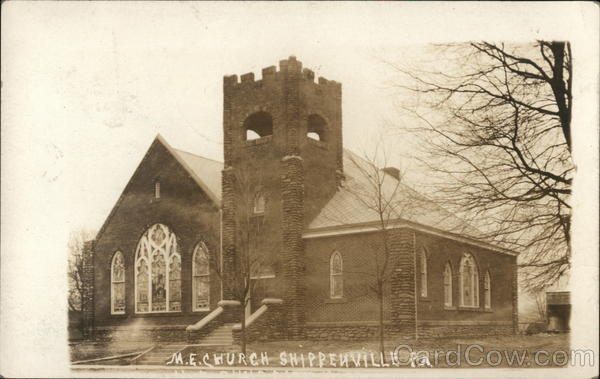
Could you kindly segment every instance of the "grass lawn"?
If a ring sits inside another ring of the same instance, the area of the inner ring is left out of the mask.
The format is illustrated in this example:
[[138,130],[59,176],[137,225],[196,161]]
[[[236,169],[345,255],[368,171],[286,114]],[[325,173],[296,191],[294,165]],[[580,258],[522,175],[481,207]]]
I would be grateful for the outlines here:
[[[447,368],[458,367],[560,367],[568,364],[562,351],[569,352],[569,334],[540,334],[528,336],[523,335],[474,338],[456,338],[429,340],[408,341],[404,340],[386,341],[385,363],[393,367],[410,367],[410,348],[414,352],[427,351],[429,360],[433,367]],[[249,356],[253,352],[257,354],[254,362],[264,367],[267,360],[261,360],[261,354],[268,356],[268,367],[291,368],[293,353],[298,361],[294,366],[298,367],[353,368],[358,366],[372,368],[382,364],[377,341],[278,341],[274,342],[260,342],[249,344],[246,356],[240,359],[238,347],[220,347],[190,346],[182,351],[183,365],[189,365],[190,353],[197,354],[194,358],[197,366],[208,366],[202,362],[207,353],[207,362],[216,367],[228,367],[227,358],[235,361],[234,366],[252,366]],[[391,352],[400,344],[405,345],[398,352],[397,358],[392,358]],[[215,361],[215,355],[223,359],[222,363]],[[347,364],[341,358],[346,355]],[[304,367],[300,360],[304,355]],[[318,362],[322,357],[322,367]],[[281,360],[282,351],[285,361]],[[312,364],[309,363],[312,354]]]

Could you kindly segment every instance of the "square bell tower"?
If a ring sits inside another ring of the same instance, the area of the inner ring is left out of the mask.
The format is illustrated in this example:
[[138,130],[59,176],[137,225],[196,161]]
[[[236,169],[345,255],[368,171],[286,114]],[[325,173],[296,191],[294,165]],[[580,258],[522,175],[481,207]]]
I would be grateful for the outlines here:
[[[253,73],[225,76],[223,84],[224,102],[223,118],[224,148],[223,192],[222,196],[223,218],[223,263],[226,274],[226,283],[235,280],[236,236],[241,226],[236,217],[250,209],[254,217],[260,218],[262,227],[256,243],[269,260],[274,276],[267,285],[267,296],[283,298],[286,311],[287,330],[291,339],[301,337],[304,320],[304,248],[302,233],[304,229],[335,193],[343,177],[343,158],[341,99],[341,84],[320,77],[316,82],[314,72],[306,68],[293,56],[279,62],[279,70],[273,66],[262,69],[262,79],[256,80]],[[243,198],[257,199],[252,205],[235,194],[240,189],[252,192]],[[230,294],[225,283],[224,300]],[[244,178],[243,186],[239,185],[240,178]]]

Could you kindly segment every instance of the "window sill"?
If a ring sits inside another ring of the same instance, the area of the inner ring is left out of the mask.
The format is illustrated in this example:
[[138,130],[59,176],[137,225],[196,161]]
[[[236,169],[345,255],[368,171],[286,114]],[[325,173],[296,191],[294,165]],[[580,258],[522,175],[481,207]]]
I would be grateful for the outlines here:
[[167,316],[165,317],[176,315],[181,315],[184,313],[181,311],[165,311],[163,312],[154,312],[138,313],[134,313],[135,318],[136,317],[162,317]]
[[457,310],[457,307],[453,306],[444,306],[444,310],[453,310],[451,311]]
[[323,149],[328,150],[328,146],[326,142],[324,141],[317,140],[307,136],[306,139],[308,142],[309,143],[313,145]]
[[246,146],[252,146],[264,144],[271,142],[272,138],[272,135],[268,135],[263,137],[251,140],[245,140],[244,142]]
[[193,313],[197,313],[208,312],[210,311],[210,308],[198,308],[200,309],[196,309],[192,310]]
[[463,311],[477,312],[481,312],[483,310],[479,307],[472,307],[460,306],[459,305],[458,310]]
[[113,318],[123,318],[129,316],[125,313],[112,313],[109,315]]
[[481,311],[489,313],[493,313],[494,312],[492,308],[485,308]]
[[324,302],[326,304],[332,304],[347,303],[347,299],[343,298],[328,298],[330,299],[325,299]]

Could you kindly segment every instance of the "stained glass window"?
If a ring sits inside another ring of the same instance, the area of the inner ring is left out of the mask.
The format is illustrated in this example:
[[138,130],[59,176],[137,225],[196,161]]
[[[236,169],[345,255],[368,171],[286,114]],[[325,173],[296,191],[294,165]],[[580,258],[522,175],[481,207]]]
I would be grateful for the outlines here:
[[461,301],[461,306],[470,307],[479,307],[479,282],[478,271],[473,256],[470,254],[465,254],[461,260],[460,267]]
[[443,278],[444,290],[444,304],[447,308],[452,306],[452,269],[450,263],[446,263],[444,270]]
[[167,226],[160,224],[155,224],[146,231],[139,242],[136,251],[136,313],[181,311],[181,259],[178,249],[175,235]]
[[192,272],[193,276],[193,308],[195,311],[208,310],[210,305],[209,300],[210,300],[209,261],[208,251],[206,245],[201,241],[196,247],[194,251]]
[[125,270],[123,254],[118,250],[113,257],[111,268],[111,314],[121,314],[125,313]]
[[330,298],[343,298],[343,276],[342,257],[340,253],[336,251],[331,255],[330,262]]

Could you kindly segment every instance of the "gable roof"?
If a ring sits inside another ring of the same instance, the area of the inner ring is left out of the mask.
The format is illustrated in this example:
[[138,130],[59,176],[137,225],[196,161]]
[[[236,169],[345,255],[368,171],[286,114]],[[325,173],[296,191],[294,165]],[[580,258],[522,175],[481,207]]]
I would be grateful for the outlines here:
[[221,201],[221,172],[223,168],[223,163],[187,152],[173,148],[167,142],[159,133],[154,140],[126,185],[115,205],[106,219],[96,236],[96,241],[100,238],[114,214],[123,200],[124,196],[136,175],[145,162],[156,143],[160,143],[188,173],[196,183],[219,208]]
[[396,205],[386,218],[389,222],[390,227],[406,226],[470,243],[475,243],[494,250],[500,250],[512,254],[516,253],[484,241],[482,232],[418,192],[393,176],[387,173],[348,150],[344,149],[344,171],[345,179],[343,184],[321,211],[309,224],[304,233],[305,238],[362,231],[376,230],[379,218],[379,213],[370,207],[368,203],[364,198],[373,197],[373,182],[367,178],[367,174],[379,169],[383,176],[381,182],[382,199],[392,202]]

